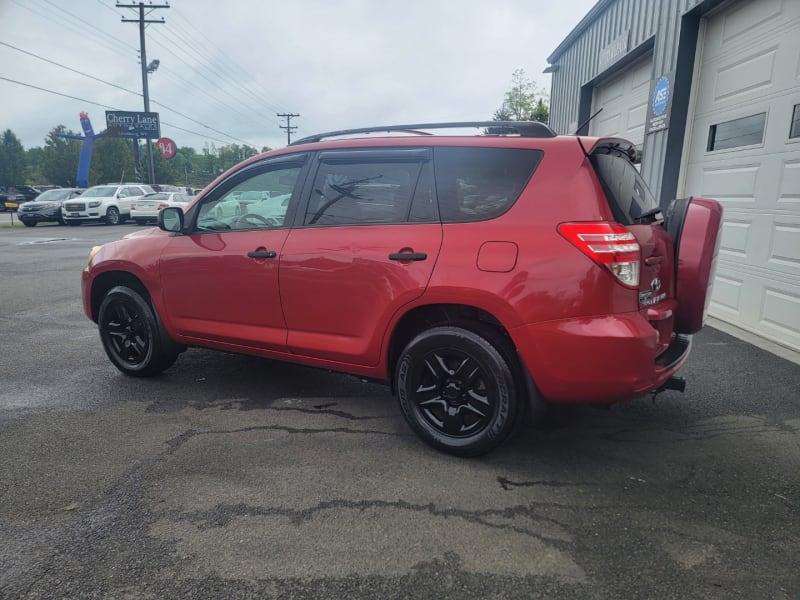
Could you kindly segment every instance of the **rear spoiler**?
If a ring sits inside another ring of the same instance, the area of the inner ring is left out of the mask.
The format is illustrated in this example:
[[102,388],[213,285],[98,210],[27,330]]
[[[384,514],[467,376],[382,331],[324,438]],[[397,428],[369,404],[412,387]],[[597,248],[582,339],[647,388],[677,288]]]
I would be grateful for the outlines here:
[[634,144],[626,139],[610,137],[604,138],[593,138],[578,136],[577,138],[580,145],[586,156],[589,157],[594,154],[620,153],[625,155],[635,164],[641,162],[641,154]]

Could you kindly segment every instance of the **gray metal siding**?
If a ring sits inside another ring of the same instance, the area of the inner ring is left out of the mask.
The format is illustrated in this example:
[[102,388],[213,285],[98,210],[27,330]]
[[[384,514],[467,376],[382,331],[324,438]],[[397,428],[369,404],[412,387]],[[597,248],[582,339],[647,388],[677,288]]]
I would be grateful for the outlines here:
[[[684,14],[701,4],[705,0],[617,0],[607,4],[591,23],[584,23],[585,30],[567,47],[561,46],[549,59],[560,68],[552,75],[550,125],[558,133],[571,134],[570,126],[589,115],[579,115],[579,101],[582,85],[600,81],[626,64],[625,58],[602,73],[597,71],[597,58],[600,50],[625,31],[629,30],[629,54],[637,55],[636,51],[654,40],[652,51],[653,71],[650,78],[675,70],[678,55],[680,30]],[[669,129],[646,135],[643,151],[642,175],[659,198]]]

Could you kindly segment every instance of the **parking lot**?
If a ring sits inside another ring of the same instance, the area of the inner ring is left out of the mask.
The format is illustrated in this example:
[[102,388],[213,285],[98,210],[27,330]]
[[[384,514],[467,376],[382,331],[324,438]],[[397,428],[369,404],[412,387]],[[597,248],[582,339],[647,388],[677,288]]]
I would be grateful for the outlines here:
[[583,406],[553,411],[539,427],[524,426],[512,440],[487,457],[467,460],[436,453],[409,431],[388,388],[352,377],[249,357],[189,349],[162,377],[142,381],[122,376],[105,357],[94,325],[82,313],[79,276],[91,247],[139,229],[136,225],[8,227],[2,214],[0,230],[0,598],[166,598],[189,597],[326,598],[799,598],[800,582],[800,366],[708,326],[698,335],[686,369],[687,393],[669,392],[602,410]]

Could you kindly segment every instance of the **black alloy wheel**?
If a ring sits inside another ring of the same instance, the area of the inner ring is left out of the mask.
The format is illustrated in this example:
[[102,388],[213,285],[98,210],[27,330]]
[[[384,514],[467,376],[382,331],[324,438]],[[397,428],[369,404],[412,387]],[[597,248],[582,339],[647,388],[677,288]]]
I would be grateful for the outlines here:
[[422,439],[440,450],[462,456],[475,456],[487,453],[505,440],[513,430],[518,414],[518,400],[510,353],[498,334],[488,330],[480,333],[459,327],[443,326],[433,328],[420,334],[411,341],[401,355],[397,371],[397,384],[398,396],[404,416],[411,427]]
[[174,363],[179,353],[179,348],[169,337],[151,307],[135,290],[119,285],[107,293],[100,307],[98,322],[101,340],[109,359],[119,370],[128,375],[139,376],[150,376],[160,373]]
[[109,225],[117,225],[121,223],[119,210],[115,207],[112,206],[107,209],[106,220]]

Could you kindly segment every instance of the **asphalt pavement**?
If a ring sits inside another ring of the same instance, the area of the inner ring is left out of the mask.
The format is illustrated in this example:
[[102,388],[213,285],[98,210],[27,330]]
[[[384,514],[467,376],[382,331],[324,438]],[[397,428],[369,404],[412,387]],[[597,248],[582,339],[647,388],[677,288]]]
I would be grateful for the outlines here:
[[80,274],[90,247],[138,229],[135,225],[97,226],[0,227],[0,598],[610,598],[797,599],[800,590],[800,366],[710,326],[698,334],[686,368],[687,393],[670,391],[603,410],[583,406],[554,410],[540,426],[524,426],[512,440],[487,457],[464,461],[425,447],[409,430],[387,388],[354,377],[248,357],[190,348],[162,377],[142,381],[122,376],[105,358],[95,327],[81,312]]

